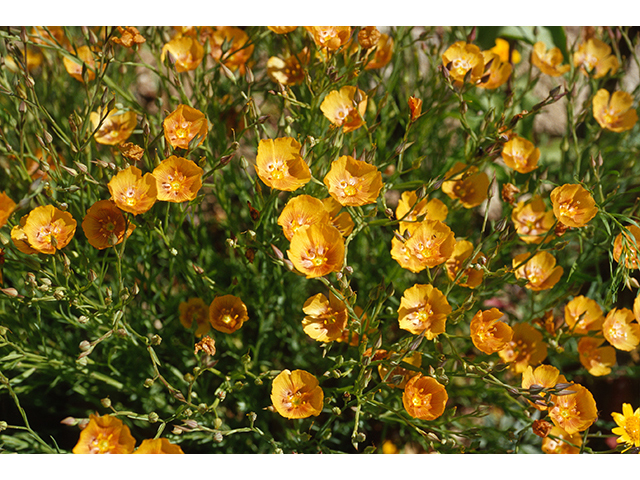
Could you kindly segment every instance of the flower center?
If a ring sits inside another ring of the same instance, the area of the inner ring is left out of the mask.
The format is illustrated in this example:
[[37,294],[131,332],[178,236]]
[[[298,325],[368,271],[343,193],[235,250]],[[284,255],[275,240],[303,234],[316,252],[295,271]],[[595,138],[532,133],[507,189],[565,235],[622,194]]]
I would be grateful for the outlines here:
[[115,449],[115,445],[111,443],[113,434],[99,433],[97,437],[91,442],[91,453],[100,454],[110,454],[111,450]]
[[634,415],[635,416],[628,417],[625,422],[624,428],[631,441],[635,444],[638,444],[640,441],[640,418]]

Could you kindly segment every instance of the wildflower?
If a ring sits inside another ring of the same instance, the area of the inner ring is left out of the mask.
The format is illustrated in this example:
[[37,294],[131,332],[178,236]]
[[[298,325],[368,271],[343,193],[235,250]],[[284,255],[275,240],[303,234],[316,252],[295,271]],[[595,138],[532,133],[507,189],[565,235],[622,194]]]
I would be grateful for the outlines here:
[[628,447],[640,447],[640,408],[637,408],[634,413],[631,404],[623,403],[622,408],[622,413],[613,412],[611,415],[618,426],[612,429],[612,434],[619,436],[616,441],[619,443],[624,443]]
[[240,70],[241,75],[245,73],[247,64],[254,50],[254,47],[245,31],[239,28],[230,26],[219,27],[210,32],[208,37],[211,45],[211,56],[217,61],[223,64],[232,71]]
[[[77,224],[69,212],[60,210],[52,205],[35,207],[26,217],[24,224],[19,227],[21,233],[16,232],[16,236],[25,242],[29,248],[44,254],[52,254],[68,245],[75,233]],[[15,233],[12,230],[12,239]]]
[[298,230],[291,239],[290,248],[287,252],[288,257],[296,269],[310,278],[320,277],[342,269],[345,250],[343,237],[335,227],[327,224],[314,224],[308,227]]
[[108,187],[112,197],[111,198],[121,210],[137,215],[146,212],[152,207],[156,200],[157,194],[156,180],[151,173],[146,173],[143,177],[141,170],[134,166],[131,166],[126,169],[121,171],[109,181]]
[[540,251],[528,260],[531,254],[527,253],[519,254],[512,260],[512,265],[515,270],[515,275],[517,279],[525,279],[529,282],[524,286],[530,290],[537,291],[544,290],[552,288],[560,279],[563,273],[563,268],[560,266],[556,266],[556,259],[549,253],[545,251]]
[[411,122],[415,122],[420,116],[422,112],[422,104],[423,104],[422,100],[416,97],[411,96],[408,101],[410,112],[410,118]]
[[362,206],[368,204],[375,203],[383,185],[382,180],[382,175],[375,166],[347,155],[340,157],[336,160],[332,162],[330,170],[324,178],[324,183],[327,187],[331,196],[339,203],[344,206]]
[[375,45],[375,48],[373,52],[373,58],[366,63],[365,70],[377,69],[385,66],[390,62],[393,52],[394,40],[386,34],[381,34],[379,39]]
[[537,42],[534,46],[531,56],[531,61],[533,65],[539,68],[542,72],[551,76],[560,76],[570,70],[570,65],[560,65],[563,61],[563,55],[559,48],[555,47],[548,50],[543,42]]
[[507,40],[500,38],[495,38],[495,46],[488,50],[493,53],[497,54],[502,62],[511,62],[515,64],[519,63],[521,59],[521,56],[519,52],[515,50],[511,50],[509,43]]
[[[529,389],[532,387],[539,387],[543,389],[550,389],[556,386],[557,383],[566,382],[565,377],[560,374],[558,369],[550,365],[540,365],[534,370],[531,366],[527,366],[523,373],[521,385],[523,389]],[[547,406],[537,403],[533,403],[533,406],[537,409],[542,411],[547,410]],[[536,394],[544,398],[548,392],[540,391]]]
[[553,213],[559,222],[569,227],[579,228],[585,226],[588,222],[594,218],[598,211],[598,209],[592,196],[585,188],[578,184],[566,184],[555,188],[550,195],[553,208]]
[[274,189],[286,191],[293,191],[303,186],[310,181],[311,177],[310,169],[300,154],[301,146],[296,140],[290,137],[283,137],[274,139],[262,139],[258,146],[255,169],[258,176],[266,185]]
[[516,373],[521,373],[525,371],[528,366],[534,366],[540,364],[547,356],[547,347],[543,340],[542,334],[532,326],[526,323],[519,323],[512,326],[513,336],[507,346],[498,352],[501,359],[506,363],[510,363],[512,370]]
[[350,235],[355,225],[354,224],[353,220],[348,212],[339,213],[342,207],[342,205],[332,197],[330,196],[323,199],[322,201],[324,208],[328,213],[330,217],[331,224],[339,230],[342,236],[346,237]]
[[502,157],[507,166],[521,173],[528,173],[536,169],[540,154],[540,150],[531,142],[519,136],[514,136],[503,145]]
[[484,172],[479,172],[477,167],[473,166],[468,166],[461,162],[457,162],[445,175],[445,180],[442,184],[442,191],[454,200],[458,199],[465,208],[473,208],[479,205],[487,199],[487,192],[490,182],[488,175]]
[[415,191],[406,191],[402,193],[395,212],[396,217],[399,221],[399,231],[405,231],[411,223],[415,223],[421,217],[431,220],[437,220],[444,222],[448,213],[448,209],[444,203],[438,199],[429,199],[425,197],[419,201]]
[[549,408],[549,416],[555,425],[564,429],[569,435],[586,430],[594,423],[597,418],[597,409],[595,401],[590,391],[586,388],[579,384],[573,384],[562,392],[573,391],[574,393],[561,396],[550,394],[548,399],[554,405]]
[[555,222],[555,218],[552,210],[547,210],[544,202],[539,195],[535,195],[530,200],[518,202],[517,206],[512,210],[511,218],[516,228],[516,231],[521,240],[527,243],[540,244],[544,239],[546,243],[553,238],[553,234],[548,234],[553,227]]
[[573,333],[584,335],[591,331],[597,331],[601,329],[604,321],[603,311],[597,302],[584,296],[576,296],[565,306],[564,315],[565,322],[569,327]]
[[481,284],[484,274],[483,270],[479,267],[479,263],[487,259],[482,252],[478,252],[459,278],[456,280],[458,273],[474,252],[474,248],[472,242],[462,239],[456,241],[452,255],[446,260],[446,267],[447,275],[450,280],[454,281],[462,287],[475,288]]
[[209,313],[209,308],[201,298],[195,297],[190,299],[186,302],[182,302],[179,304],[180,322],[186,329],[190,329],[194,320],[196,321],[197,327],[195,334],[198,338],[210,330]]
[[640,244],[640,228],[634,225],[630,225],[626,227],[634,237],[632,238],[625,230],[623,239],[623,233],[618,234],[614,242],[613,255],[615,261],[619,262],[622,254],[624,253],[624,259],[625,267],[629,269],[639,269],[638,250],[637,244]]
[[611,47],[597,38],[591,38],[577,46],[578,50],[574,52],[573,59],[574,66],[579,68],[586,76],[593,75],[594,80],[604,76],[608,73],[613,74],[617,71],[620,65],[616,56],[611,53]]
[[5,191],[0,194],[0,228],[4,226],[15,209],[17,204],[10,198],[9,198]]
[[99,129],[94,133],[94,137],[98,143],[108,145],[116,145],[123,142],[128,139],[133,132],[137,123],[136,113],[131,111],[122,112],[118,109],[114,108],[106,114],[103,120],[103,112],[99,110],[90,114],[90,120],[94,130]]
[[606,315],[602,328],[602,332],[605,338],[611,345],[617,349],[625,351],[630,351],[636,348],[640,343],[640,325],[636,322],[634,323],[635,317],[633,312],[626,308],[617,309],[615,308]]
[[271,395],[271,399],[274,407],[279,414],[286,418],[291,419],[306,418],[312,416],[318,416],[321,412],[323,407],[324,395],[323,391],[316,377],[308,372],[303,370],[295,370],[292,372],[286,369],[276,376],[273,381]]
[[470,83],[474,84],[483,77],[484,67],[484,60],[480,49],[475,45],[467,43],[463,41],[458,41],[449,47],[442,55],[443,66],[444,66],[453,80],[456,87],[462,87],[466,77]]
[[382,453],[385,454],[398,454],[399,450],[394,443],[390,440],[385,440],[382,446]]
[[441,416],[444,412],[448,397],[445,387],[439,383],[436,379],[421,374],[415,376],[408,381],[403,393],[403,404],[406,410],[411,417],[423,420],[433,420]]
[[267,74],[272,80],[283,85],[292,85],[301,84],[304,80],[305,75],[304,66],[309,62],[310,56],[309,50],[305,47],[301,52],[295,55],[291,55],[283,59],[274,56],[269,58],[267,65]]
[[163,63],[168,54],[170,60],[175,66],[177,72],[182,72],[194,70],[201,64],[204,56],[204,48],[197,39],[190,36],[182,36],[178,35],[162,47],[161,60]]
[[[163,122],[164,135],[167,142],[174,148],[181,148],[187,150],[191,147],[195,147],[202,144],[208,132],[208,123],[203,113],[194,108],[181,104],[172,113],[167,116]],[[197,143],[192,145],[192,141]]]
[[399,263],[401,267],[417,273],[427,268],[431,268],[446,262],[453,252],[455,247],[455,238],[453,233],[447,225],[438,220],[425,220],[419,223],[409,224],[404,236],[409,235],[408,239],[403,242],[395,236],[392,239],[391,257]]
[[195,200],[198,192],[202,186],[202,177],[203,169],[196,165],[193,161],[173,155],[164,160],[154,169],[153,174],[156,180],[157,196],[157,200],[178,203]]
[[240,298],[232,295],[223,295],[225,296],[216,297],[211,304],[209,310],[209,321],[212,327],[216,330],[225,333],[232,333],[241,328],[244,322],[248,320],[247,308]]
[[28,254],[34,254],[39,252],[36,249],[32,248],[28,241],[24,228],[27,219],[29,215],[23,215],[20,220],[19,225],[14,226],[11,231],[11,238],[13,242],[17,249],[23,253]]
[[90,415],[90,420],[88,424],[80,433],[79,439],[76,445],[73,449],[73,454],[129,454],[133,452],[136,443],[130,432],[129,428],[118,418],[107,415],[102,416]]
[[417,284],[404,291],[398,311],[398,319],[400,328],[408,331],[415,335],[419,335],[423,332],[426,339],[431,340],[441,333],[445,331],[446,318],[450,314],[452,310],[444,294],[438,289],[430,285],[425,285]]
[[115,43],[123,46],[129,48],[146,42],[146,40],[140,33],[136,27],[128,26],[123,27],[117,26],[118,33],[120,34],[120,37],[112,37],[111,41]]
[[608,375],[611,371],[611,366],[615,365],[616,361],[616,356],[615,349],[610,346],[601,347],[605,340],[593,337],[582,337],[578,343],[578,350],[581,364],[594,376],[601,376]]
[[86,71],[86,79],[91,82],[95,77],[95,64],[91,50],[88,46],[82,46],[77,49],[76,53],[77,57],[73,57],[63,56],[63,63],[67,71],[72,77],[81,82],[85,82],[82,75],[83,67],[84,64]]
[[312,35],[312,37],[315,43],[319,48],[327,51],[334,52],[347,43],[351,34],[351,28],[348,26],[312,26],[304,28]]
[[324,294],[320,293],[307,299],[302,309],[306,315],[302,322],[304,332],[313,339],[320,342],[330,342],[339,339],[347,323],[348,315],[346,307],[343,301],[339,300],[332,292],[327,300]]
[[[320,108],[326,118],[334,125],[343,128],[343,132],[347,133],[357,129],[364,125],[364,115],[366,111],[367,103],[367,96],[363,91],[353,86],[345,86],[338,90],[334,90],[327,94],[322,103]],[[356,92],[359,96],[356,102]]]
[[512,328],[505,323],[499,320],[504,314],[496,308],[492,308],[489,310],[479,310],[474,316],[470,325],[470,333],[473,344],[481,351],[489,355],[501,350],[512,340],[513,334]]
[[115,204],[112,200],[100,200],[92,205],[87,212],[81,225],[87,239],[94,248],[103,249],[119,244],[127,237],[132,233],[135,227],[132,223],[128,224],[122,212]]
[[560,427],[554,426],[550,431],[547,437],[542,440],[542,450],[547,454],[579,454],[582,443],[582,436],[577,432],[571,435]]
[[299,27],[295,26],[267,26],[268,29],[277,34],[284,34],[289,33],[297,29]]
[[[390,374],[390,365],[385,362],[378,365],[378,371],[381,379],[386,382],[390,387],[404,389],[408,381],[413,377],[420,374],[420,372],[404,368],[400,366],[394,367]],[[404,356],[399,364],[405,363],[420,369],[422,362],[422,354],[418,351],[414,351],[410,354]],[[401,355],[393,351],[387,352],[384,350],[377,350],[374,359],[388,359],[396,364]]]
[[147,439],[143,440],[139,447],[132,453],[137,454],[184,454],[184,453],[179,445],[173,444],[166,438],[158,438],[156,439]]
[[638,119],[637,111],[632,108],[633,98],[629,93],[621,91],[616,91],[611,95],[606,89],[599,89],[593,99],[593,113],[594,117],[601,127],[614,132],[621,132],[629,130],[634,126]]
[[286,238],[290,241],[299,228],[318,223],[329,223],[330,219],[329,214],[325,208],[322,201],[314,197],[307,195],[300,195],[293,198],[288,201],[278,219],[278,224],[283,228],[283,232]]
[[484,73],[481,79],[477,85],[478,87],[488,89],[496,89],[505,83],[508,79],[512,72],[512,65],[507,61],[503,61],[498,54],[488,51],[483,51],[482,54],[485,67]]

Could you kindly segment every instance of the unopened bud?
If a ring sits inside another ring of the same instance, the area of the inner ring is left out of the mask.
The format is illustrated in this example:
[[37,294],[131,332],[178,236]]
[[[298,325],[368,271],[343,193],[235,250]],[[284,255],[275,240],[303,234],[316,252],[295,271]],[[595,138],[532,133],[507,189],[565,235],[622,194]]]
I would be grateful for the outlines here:
[[151,423],[155,423],[159,420],[159,416],[158,414],[154,412],[150,412],[148,415],[148,421]]
[[222,442],[223,440],[223,436],[221,432],[215,432],[213,436],[213,440],[218,443]]
[[84,340],[80,342],[79,347],[81,351],[88,351],[91,347],[91,343],[86,340]]
[[104,408],[110,408],[111,406],[111,401],[109,397],[107,397],[100,400],[100,401]]

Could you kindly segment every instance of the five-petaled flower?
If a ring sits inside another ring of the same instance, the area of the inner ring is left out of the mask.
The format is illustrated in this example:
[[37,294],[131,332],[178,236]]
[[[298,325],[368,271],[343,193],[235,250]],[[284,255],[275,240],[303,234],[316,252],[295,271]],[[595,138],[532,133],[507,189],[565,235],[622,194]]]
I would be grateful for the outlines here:
[[167,116],[163,122],[163,128],[166,141],[174,148],[181,148],[186,150],[200,145],[203,143],[208,132],[208,123],[204,114],[200,111],[187,105],[181,104],[172,112]]
[[116,245],[122,242],[126,236],[128,237],[136,227],[131,223],[127,221],[121,209],[118,208],[112,200],[100,200],[92,205],[87,212],[81,225],[87,239],[94,248],[103,249]]
[[107,145],[116,145],[121,143],[128,139],[136,127],[137,121],[135,112],[129,111],[124,111],[114,108],[105,114],[102,110],[90,113],[90,120],[94,130],[97,129],[94,135],[96,142]]
[[402,398],[404,407],[408,414],[414,418],[425,420],[433,420],[441,416],[444,412],[448,397],[445,387],[432,377],[426,376],[420,374],[411,378],[405,387]]
[[398,319],[400,328],[408,331],[416,335],[424,333],[426,339],[431,340],[445,331],[446,322],[447,316],[451,313],[452,309],[447,300],[446,296],[438,289],[430,285],[417,284],[404,291],[398,310]]
[[304,228],[300,228],[293,236],[287,254],[294,267],[308,278],[312,278],[324,276],[332,272],[341,270],[343,266],[345,249],[344,240],[339,230],[330,224],[317,223]]
[[154,169],[153,174],[156,180],[157,196],[157,200],[178,203],[194,200],[198,192],[202,186],[202,179],[203,169],[190,160],[181,157],[171,156],[164,160]]
[[355,159],[352,156],[345,155],[332,162],[330,170],[324,178],[324,182],[328,189],[331,196],[339,203],[344,206],[362,206],[368,204],[375,203],[380,191],[383,187],[382,176],[376,167],[366,162]]
[[61,249],[69,244],[75,233],[77,223],[69,212],[61,210],[51,205],[37,207],[21,219],[20,225],[13,228],[11,234],[12,239],[20,251],[27,253],[55,254],[57,250]]
[[244,323],[249,319],[248,315],[247,308],[240,298],[233,295],[225,295],[214,298],[209,308],[209,321],[212,327],[216,330],[225,333],[232,333],[241,328]]
[[361,127],[365,123],[364,118],[368,101],[367,96],[363,91],[353,86],[345,86],[338,90],[333,90],[325,97],[320,107],[321,110],[325,116],[334,125],[338,127],[342,127],[344,133],[348,133]]
[[293,191],[303,186],[310,181],[311,177],[310,169],[300,154],[301,146],[294,138],[288,137],[261,140],[258,146],[255,169],[258,176],[266,185],[274,189],[286,191]]
[[284,417],[290,419],[295,419],[306,418],[312,416],[317,416],[322,412],[324,397],[324,393],[316,377],[307,371],[299,370],[292,371],[285,369],[276,376],[273,381],[271,395],[272,404],[277,412]]
[[580,228],[584,226],[596,216],[598,209],[590,192],[579,184],[565,184],[557,187],[551,192],[550,197],[552,203],[554,215],[558,221],[568,227]]
[[100,416],[94,415],[90,415],[90,420],[87,426],[80,432],[80,436],[76,445],[73,449],[73,454],[129,454],[133,452],[136,442],[130,432],[129,428],[118,418],[108,415]]
[[611,94],[606,89],[599,89],[593,99],[593,114],[595,119],[602,128],[615,132],[623,132],[631,129],[636,123],[638,119],[637,111],[632,107],[633,103],[633,98],[629,93],[622,91],[616,91]]
[[126,169],[121,171],[109,181],[108,186],[111,195],[111,199],[115,202],[116,206],[122,210],[136,215],[144,213],[151,209],[157,198],[157,194],[156,179],[150,172],[143,175],[141,170],[134,166],[131,166]]

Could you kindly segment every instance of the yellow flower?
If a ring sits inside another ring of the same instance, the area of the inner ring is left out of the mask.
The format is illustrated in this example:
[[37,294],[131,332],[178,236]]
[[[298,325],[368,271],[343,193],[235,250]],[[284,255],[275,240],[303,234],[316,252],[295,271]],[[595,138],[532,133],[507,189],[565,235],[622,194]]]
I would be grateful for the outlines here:
[[495,46],[490,49],[490,51],[498,55],[502,62],[510,62],[510,59],[514,65],[520,62],[521,56],[519,52],[515,50],[511,50],[511,59],[509,58],[510,54],[510,46],[508,41],[504,39],[500,38],[495,38]]
[[268,29],[277,34],[284,34],[289,33],[297,29],[299,27],[295,26],[267,26]]
[[404,234],[404,239],[409,234],[408,240],[402,241],[395,235],[392,239],[392,244],[391,257],[398,262],[402,268],[418,273],[426,268],[430,268],[445,263],[454,251],[455,245],[455,238],[453,233],[447,225],[438,220],[425,220],[418,223],[410,223]]
[[336,160],[332,162],[330,170],[324,178],[324,183],[327,187],[331,196],[339,203],[344,206],[362,206],[368,204],[375,203],[383,185],[382,180],[382,175],[375,166],[347,155],[340,157]]
[[143,177],[141,170],[134,166],[131,166],[126,169],[121,171],[109,181],[108,187],[112,197],[111,198],[121,210],[137,215],[148,211],[152,207],[156,200],[157,194],[156,180],[151,173],[146,173]]
[[341,337],[343,330],[346,326],[348,318],[348,314],[344,302],[339,300],[332,292],[328,300],[324,294],[320,293],[307,299],[303,307],[303,311],[306,315],[302,322],[304,332],[313,339],[320,342],[331,342]]
[[611,53],[611,47],[600,40],[596,38],[589,38],[586,42],[582,42],[573,56],[573,62],[575,67],[579,67],[584,75],[591,75],[596,79],[603,77],[608,73],[615,74],[619,67],[619,62],[616,56]]
[[274,189],[286,191],[293,191],[303,186],[310,181],[311,177],[310,169],[300,154],[301,146],[296,140],[290,137],[261,140],[258,146],[255,169],[258,176],[266,185]]
[[29,247],[40,253],[47,254],[52,254],[68,245],[75,233],[77,223],[73,218],[70,213],[60,210],[53,206],[49,205],[37,207],[30,212],[26,218],[24,225],[21,229],[26,238],[23,237]]
[[615,308],[609,312],[605,318],[602,328],[602,332],[605,338],[611,345],[617,349],[625,351],[630,351],[636,348],[640,343],[640,325],[636,322],[634,323],[635,317],[633,312],[626,308],[617,309]]
[[0,194],[0,228],[4,226],[15,209],[17,204],[10,198],[9,198],[5,191]]
[[119,109],[115,108],[108,112],[101,124],[103,112],[99,110],[90,114],[90,119],[93,129],[99,128],[94,135],[96,142],[107,145],[116,145],[123,142],[128,139],[136,127],[137,122],[136,113],[131,111],[121,112]]
[[579,228],[584,226],[596,216],[598,209],[592,196],[585,188],[578,184],[566,184],[555,188],[551,193],[550,198],[552,203],[554,216],[558,219],[559,222],[569,227]]
[[562,75],[571,69],[570,65],[560,65],[563,61],[563,56],[559,48],[555,47],[548,50],[543,42],[537,42],[534,46],[531,56],[532,64],[540,69],[544,73],[554,77]]
[[194,70],[201,64],[204,56],[204,47],[194,38],[190,36],[182,36],[178,35],[162,47],[161,60],[163,63],[168,54],[170,60],[175,66],[177,72],[182,72]]
[[194,320],[196,321],[197,327],[195,334],[198,337],[200,337],[209,331],[210,327],[209,316],[209,308],[201,298],[195,297],[190,299],[186,302],[180,302],[179,307],[180,316],[179,318],[181,323],[186,329],[190,329]]
[[534,366],[540,364],[547,356],[547,345],[544,343],[542,334],[532,326],[526,323],[519,323],[512,327],[513,333],[513,337],[506,347],[498,352],[501,359],[506,363],[510,363],[512,370],[516,373],[523,373],[529,365]]
[[286,418],[291,419],[306,418],[312,416],[318,416],[321,412],[323,407],[324,395],[323,391],[316,377],[308,372],[303,370],[295,370],[292,372],[286,369],[274,378],[272,386],[271,399],[273,406],[280,415]]
[[[446,262],[446,267],[447,275],[451,281],[455,280],[462,267],[474,252],[474,247],[472,243],[463,239],[456,241],[453,253]],[[481,284],[484,273],[478,264],[487,258],[482,252],[478,252],[474,258],[464,271],[462,275],[455,282],[462,287],[475,288]]]
[[392,441],[389,440],[385,440],[382,446],[382,453],[385,454],[398,454],[399,450]]
[[103,249],[119,244],[124,240],[126,234],[127,238],[136,227],[131,223],[128,224],[122,212],[115,204],[112,200],[102,200],[93,204],[86,213],[81,226],[89,242],[94,248]]
[[287,254],[294,267],[308,278],[312,278],[324,276],[332,272],[341,270],[343,266],[345,249],[344,240],[340,232],[330,224],[314,224],[308,227],[299,229],[293,236]]
[[[507,61],[503,61],[498,54],[488,51],[483,51],[482,53],[485,70],[481,80],[477,85],[478,87],[488,89],[496,89],[505,83],[508,79],[512,72],[512,65]],[[491,61],[491,63],[488,69],[486,67]]]
[[474,85],[483,76],[484,70],[484,60],[480,49],[475,45],[467,43],[463,41],[458,41],[449,47],[442,55],[442,59],[443,65],[451,77],[454,81],[455,86],[460,87],[464,83],[466,75],[469,75],[468,81]]
[[202,186],[202,176],[203,170],[192,161],[181,157],[171,156],[164,160],[154,169],[153,174],[156,180],[157,200],[178,203],[195,200],[198,192]]
[[468,166],[461,162],[457,162],[445,175],[446,180],[442,184],[442,191],[454,200],[458,199],[465,208],[473,208],[479,205],[487,199],[487,193],[490,182],[488,175],[484,172],[479,172],[477,167],[473,166]]
[[624,443],[629,447],[640,447],[640,408],[637,408],[634,413],[631,404],[623,403],[622,408],[622,413],[613,412],[611,415],[618,426],[612,429],[612,434],[619,436],[616,443]]
[[504,314],[496,308],[484,311],[480,310],[474,316],[470,324],[470,333],[473,344],[481,351],[487,354],[491,354],[501,350],[512,340],[513,334],[512,328],[505,323],[499,320]]
[[365,65],[365,70],[377,69],[386,66],[390,61],[393,54],[393,49],[394,43],[393,39],[386,34],[381,34],[373,52],[374,57]]
[[565,305],[564,316],[565,322],[569,327],[573,333],[582,335],[586,334],[590,331],[597,331],[601,329],[604,321],[603,311],[597,302],[584,296],[577,296]]
[[66,56],[63,56],[63,63],[67,71],[72,77],[81,82],[85,82],[82,76],[83,65],[86,65],[86,79],[91,82],[95,77],[95,65],[91,49],[87,46],[82,46],[77,49],[77,58],[70,58]]
[[423,420],[433,420],[441,416],[444,412],[448,397],[445,387],[439,383],[436,379],[421,374],[411,378],[408,382],[403,393],[403,404],[406,410],[411,417]]
[[444,203],[438,199],[429,199],[425,197],[419,201],[417,196],[416,191],[406,191],[402,193],[395,212],[396,217],[399,221],[399,230],[402,232],[409,228],[410,224],[418,221],[419,217],[424,217],[424,219],[437,220],[444,222],[448,213],[448,209]]
[[519,136],[514,136],[503,145],[502,157],[507,166],[521,173],[528,173],[536,169],[540,154],[540,150],[531,142]]
[[565,395],[549,395],[549,401],[554,404],[549,409],[549,416],[555,425],[564,429],[569,435],[586,430],[594,423],[597,418],[597,409],[595,401],[590,391],[586,388],[579,384],[574,384],[563,391],[572,391],[576,393]]
[[625,231],[623,240],[623,233],[618,234],[614,242],[613,255],[615,261],[619,262],[622,254],[624,253],[624,263],[626,268],[631,269],[639,269],[638,250],[638,244],[640,244],[640,228],[634,225],[628,225],[626,228],[630,231],[633,236],[633,238]]
[[209,310],[209,321],[212,327],[216,330],[225,333],[232,333],[241,328],[244,323],[248,320],[247,308],[240,298],[230,295],[223,295],[225,296],[216,297],[211,304]]
[[531,254],[527,253],[519,254],[512,261],[512,265],[515,270],[515,277],[519,279],[525,278],[528,282],[525,287],[534,291],[546,290],[551,288],[561,279],[564,269],[560,266],[556,266],[556,259],[549,253],[545,251],[540,251],[527,261]]
[[601,127],[614,132],[621,132],[629,130],[636,124],[638,117],[636,110],[632,108],[633,102],[633,98],[629,93],[621,91],[616,91],[611,95],[606,89],[599,89],[593,99],[593,113],[594,117]]
[[542,440],[542,450],[547,454],[579,454],[582,443],[582,438],[581,434],[577,432],[572,435],[570,435],[562,428],[554,426],[550,431],[547,437]]
[[307,195],[300,195],[293,198],[288,201],[278,219],[277,223],[283,228],[283,233],[289,242],[298,229],[318,223],[330,223],[330,217],[322,201],[314,197]]
[[90,420],[87,426],[81,431],[79,439],[76,445],[73,449],[73,454],[129,454],[133,452],[136,443],[130,432],[129,428],[118,418],[107,415],[102,416],[90,415]]
[[27,219],[29,215],[23,215],[20,220],[19,225],[14,226],[11,231],[11,238],[13,242],[17,249],[23,253],[28,254],[34,254],[39,252],[30,246],[24,228]]
[[520,239],[527,243],[540,244],[547,235],[545,242],[549,241],[555,236],[552,234],[546,235],[553,227],[555,223],[555,218],[552,210],[547,210],[544,202],[539,195],[535,195],[530,200],[518,202],[511,215],[512,222],[513,221]]
[[[327,94],[320,107],[321,110],[325,116],[332,124],[343,128],[343,132],[347,133],[357,129],[364,125],[364,115],[366,111],[367,103],[367,96],[363,91],[353,86],[345,86],[338,90],[334,90]],[[356,103],[356,92],[359,97]],[[353,106],[357,103],[357,107]]]
[[230,26],[219,27],[210,32],[208,36],[211,47],[211,54],[213,58],[223,64],[228,68],[233,71],[239,70],[241,74],[245,73],[247,64],[254,50],[254,47],[245,31],[239,28]]
[[[401,366],[394,367],[390,374],[390,365],[386,362],[378,364],[378,371],[381,379],[386,382],[389,387],[404,389],[408,381],[413,377],[419,374],[420,372],[404,368]],[[409,355],[405,355],[399,365],[405,363],[420,369],[422,362],[422,354],[418,351],[414,351]],[[385,350],[377,350],[374,356],[374,360],[379,360],[388,359],[395,364],[403,356],[398,353],[393,351],[389,352]]]
[[184,454],[180,446],[173,444],[166,438],[160,438],[156,439],[147,439],[143,440],[140,446],[132,453],[135,454]]
[[274,56],[269,58],[267,65],[267,74],[272,80],[283,85],[293,85],[300,84],[304,81],[305,75],[304,67],[309,62],[310,56],[309,50],[306,46],[301,52],[295,55],[291,55],[283,59]]
[[351,28],[348,26],[306,26],[305,28],[311,35],[316,45],[321,49],[325,49],[332,52],[337,50],[341,47],[346,44],[350,37],[351,33]]
[[[528,389],[534,386],[545,388],[551,388],[555,387],[557,383],[567,380],[560,374],[558,369],[550,365],[540,365],[535,370],[529,365],[523,372],[522,381],[521,385],[523,389]],[[547,410],[547,406],[542,404],[545,401],[541,401],[541,404],[536,403],[532,404],[535,408],[542,411]],[[536,393],[542,397],[546,397],[547,393],[543,391]]]
[[616,355],[615,350],[612,346],[599,347],[604,343],[604,339],[592,337],[582,337],[578,343],[578,350],[581,364],[594,376],[601,376],[608,375],[611,371],[611,366],[615,365],[616,361]]
[[208,123],[203,113],[194,108],[181,104],[172,113],[167,116],[163,122],[163,128],[166,141],[174,148],[181,148],[187,150],[191,147],[195,147],[202,144],[208,132]]
[[423,332],[426,339],[431,340],[441,333],[445,331],[446,318],[450,314],[452,310],[444,294],[438,289],[430,285],[423,285],[417,284],[404,291],[398,311],[398,319],[400,328],[408,331],[415,335],[419,335]]

